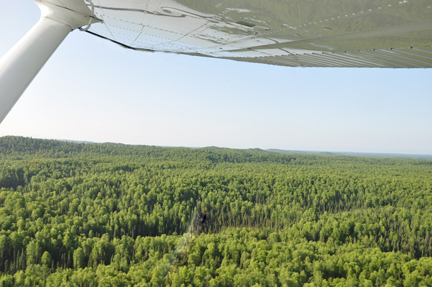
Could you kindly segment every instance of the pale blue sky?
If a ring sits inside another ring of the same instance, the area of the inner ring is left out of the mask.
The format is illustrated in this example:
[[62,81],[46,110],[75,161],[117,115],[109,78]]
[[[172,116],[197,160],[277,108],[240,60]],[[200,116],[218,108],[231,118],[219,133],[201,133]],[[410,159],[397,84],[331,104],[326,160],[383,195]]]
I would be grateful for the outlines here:
[[[158,53],[143,53],[126,50],[82,32],[75,31],[63,43],[0,126],[0,136],[17,135],[46,138],[168,146],[215,146],[235,148],[275,148],[293,150],[338,151],[432,154],[432,95],[431,88],[432,70],[356,69],[317,69],[291,68]],[[0,0],[0,56],[4,55],[32,26],[38,20],[40,13],[36,5],[30,0]]]

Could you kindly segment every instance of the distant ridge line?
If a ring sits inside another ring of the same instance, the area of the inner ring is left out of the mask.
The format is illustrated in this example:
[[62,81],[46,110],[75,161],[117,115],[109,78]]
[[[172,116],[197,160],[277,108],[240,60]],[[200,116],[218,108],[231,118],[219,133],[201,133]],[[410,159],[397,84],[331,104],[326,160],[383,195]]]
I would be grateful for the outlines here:
[[287,150],[271,148],[273,149],[249,148],[232,148],[212,146],[200,147],[171,146],[159,146],[139,144],[130,144],[107,142],[99,142],[85,141],[62,139],[48,139],[27,137],[17,136],[2,136],[0,139],[9,137],[24,138],[52,141],[56,141],[79,144],[98,144],[105,145],[130,146],[144,146],[149,147],[172,148],[201,149],[209,149],[231,150],[258,151],[274,153],[296,155],[294,154],[303,155],[311,155],[334,156],[343,156],[366,157],[392,158],[407,159],[432,159],[432,155],[422,154],[409,154],[387,153],[376,153],[354,152],[336,152],[314,151]]
[[402,158],[411,158],[428,159],[432,159],[432,155],[420,154],[409,154],[387,153],[374,153],[352,152],[336,152],[314,151],[295,151],[291,150],[271,149],[267,149],[266,151],[278,153],[291,154],[314,154],[334,156],[339,156],[341,155],[346,156],[350,156],[373,157],[379,157]]

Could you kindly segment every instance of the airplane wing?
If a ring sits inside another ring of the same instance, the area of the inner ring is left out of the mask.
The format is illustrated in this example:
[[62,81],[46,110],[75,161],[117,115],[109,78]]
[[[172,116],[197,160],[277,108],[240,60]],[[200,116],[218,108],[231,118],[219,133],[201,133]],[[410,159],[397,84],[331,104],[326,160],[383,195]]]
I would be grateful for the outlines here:
[[42,12],[40,21],[0,60],[0,124],[21,95],[49,58],[69,33],[77,28],[130,49],[149,52],[155,51],[269,64],[296,67],[365,67],[388,68],[432,68],[432,0],[35,0]]
[[298,67],[366,67],[389,68],[432,68],[432,0],[184,0],[85,0],[88,7],[94,9],[94,14],[103,22],[94,24],[87,32],[112,41],[128,48],[144,51],[156,51],[227,59],[239,61]]

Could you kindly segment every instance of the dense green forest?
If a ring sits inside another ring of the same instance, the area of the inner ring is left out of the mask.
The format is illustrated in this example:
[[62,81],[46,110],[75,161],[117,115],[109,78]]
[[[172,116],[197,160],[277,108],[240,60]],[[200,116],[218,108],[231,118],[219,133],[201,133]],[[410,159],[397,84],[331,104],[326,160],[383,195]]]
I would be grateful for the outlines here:
[[289,154],[273,153],[257,149],[241,150],[214,148],[168,148],[114,144],[85,144],[17,137],[2,137],[0,141],[0,286],[291,286],[432,286],[432,160]]

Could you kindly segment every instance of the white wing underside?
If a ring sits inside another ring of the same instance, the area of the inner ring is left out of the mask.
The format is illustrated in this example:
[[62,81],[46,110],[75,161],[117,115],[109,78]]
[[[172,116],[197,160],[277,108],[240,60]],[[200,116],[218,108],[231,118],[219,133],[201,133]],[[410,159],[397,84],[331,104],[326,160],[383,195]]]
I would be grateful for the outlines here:
[[[144,51],[156,51],[210,57],[294,67],[367,67],[396,68],[425,68],[432,67],[432,0],[257,0],[85,0],[89,7],[94,6],[95,15],[104,22],[91,25],[89,32],[116,42],[126,47]],[[60,5],[68,0],[49,0],[45,1]]]

